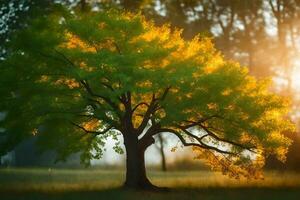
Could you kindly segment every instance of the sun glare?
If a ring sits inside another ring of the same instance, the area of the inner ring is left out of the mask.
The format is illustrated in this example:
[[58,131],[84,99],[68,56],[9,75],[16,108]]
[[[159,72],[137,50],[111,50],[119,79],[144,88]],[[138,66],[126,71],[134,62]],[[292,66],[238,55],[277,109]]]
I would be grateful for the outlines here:
[[300,59],[299,59],[293,63],[295,63],[295,64],[292,74],[292,86],[295,90],[299,90],[300,92]]

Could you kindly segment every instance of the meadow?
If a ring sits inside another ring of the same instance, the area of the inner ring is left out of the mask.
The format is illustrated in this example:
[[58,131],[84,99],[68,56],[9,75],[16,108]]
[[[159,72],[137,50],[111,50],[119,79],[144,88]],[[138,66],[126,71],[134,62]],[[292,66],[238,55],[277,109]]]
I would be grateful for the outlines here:
[[68,199],[72,200],[93,199],[141,199],[145,200],[160,199],[182,199],[221,200],[232,199],[237,200],[241,199],[258,200],[300,200],[300,174],[294,173],[266,172],[264,180],[239,180],[231,179],[218,173],[206,171],[175,171],[167,172],[151,171],[148,173],[152,182],[160,186],[169,187],[170,191],[162,192],[136,191],[127,191],[120,188],[124,178],[124,172],[117,170],[83,169],[20,169],[9,168],[5,169],[0,169],[0,200],[27,199],[25,200],[41,199],[45,200],[52,199]]

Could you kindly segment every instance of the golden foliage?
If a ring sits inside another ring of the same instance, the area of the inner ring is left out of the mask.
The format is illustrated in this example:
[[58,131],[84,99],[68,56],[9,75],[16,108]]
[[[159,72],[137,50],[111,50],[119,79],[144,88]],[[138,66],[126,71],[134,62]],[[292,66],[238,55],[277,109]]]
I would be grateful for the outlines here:
[[143,116],[142,116],[135,114],[134,116],[133,114],[132,121],[134,128],[138,128],[141,124],[143,120]]
[[78,48],[82,50],[84,52],[91,52],[95,53],[96,51],[95,47],[92,46],[88,44],[82,40],[77,36],[76,35],[69,32],[66,32],[65,35],[67,41],[61,45],[62,48],[73,49]]
[[228,96],[232,93],[232,89],[228,89],[230,88],[226,89],[221,93],[223,96]]
[[[133,94],[132,99],[132,105],[136,105],[141,102],[147,103],[138,106],[133,114],[132,119],[133,126],[136,128],[139,127],[148,108],[147,104],[149,105],[151,101],[152,95],[151,93],[146,93],[142,95],[139,95]],[[147,84],[151,84],[150,81],[149,83],[145,83]]]
[[79,63],[79,68],[80,68],[88,72],[90,72],[94,71],[94,68],[92,67],[87,66],[87,64],[86,63],[82,61],[82,62]]
[[267,143],[268,142],[272,144],[283,144],[275,148],[266,148],[266,152],[270,154],[274,154],[277,158],[279,160],[282,162],[285,162],[286,160],[286,155],[288,151],[288,147],[291,145],[292,141],[279,132],[272,132],[267,139]]
[[97,119],[92,119],[92,120],[82,123],[81,126],[88,131],[94,131],[100,127],[100,125],[101,125],[99,120]]
[[211,103],[207,104],[208,109],[213,110],[217,110],[218,108],[218,107],[217,103]]
[[148,26],[146,27],[151,31],[148,31],[141,35],[137,38],[136,37],[133,41],[135,40],[142,39],[148,42],[155,40],[158,40],[162,42],[167,41],[169,39],[171,31],[170,30],[170,25],[164,25],[161,27],[156,27],[152,24],[154,23],[146,23],[145,21],[144,26]]
[[240,179],[241,177],[245,177],[251,179],[262,179],[263,177],[263,172],[262,168],[264,165],[265,160],[263,155],[260,153],[255,154],[255,158],[247,160],[242,160],[246,158],[244,158],[240,156],[229,155],[225,155],[217,153],[212,152],[212,151],[196,147],[192,148],[196,152],[197,156],[194,158],[203,160],[207,165],[211,167],[212,170],[222,172],[223,174],[233,178]]
[[62,78],[58,80],[53,84],[56,85],[65,85],[69,87],[71,89],[77,88],[81,86],[80,85],[79,82],[74,79]]
[[136,83],[137,86],[143,88],[151,88],[152,86],[152,82],[150,80],[146,80],[146,81]]

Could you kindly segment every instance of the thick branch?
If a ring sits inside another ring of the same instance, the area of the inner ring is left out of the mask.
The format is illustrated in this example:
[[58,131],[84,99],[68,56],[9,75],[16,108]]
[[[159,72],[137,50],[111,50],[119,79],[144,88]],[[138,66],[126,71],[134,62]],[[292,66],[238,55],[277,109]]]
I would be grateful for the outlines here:
[[184,126],[180,126],[180,128],[185,129],[187,129],[201,124],[202,123],[203,123],[213,118],[217,118],[219,116],[217,115],[211,115],[213,116],[209,116],[201,119],[195,122],[196,121],[186,121],[186,122],[190,123]]
[[[208,145],[201,140],[206,137],[208,136],[206,135],[205,135],[201,137],[199,137],[193,134],[185,129],[182,129],[183,132],[190,137],[197,140],[203,147],[204,148],[205,148],[209,149],[214,150],[220,153],[228,152],[229,153],[228,151],[221,150],[216,147],[215,147]],[[235,154],[237,153],[230,152],[230,154]]]
[[213,150],[219,153],[225,154],[236,155],[236,153],[219,149],[215,147],[211,146],[208,145],[202,142],[200,138],[188,132],[189,131],[184,132],[184,133],[200,142],[200,144],[198,143],[194,143],[186,142],[184,138],[180,133],[175,130],[168,128],[161,128],[163,129],[159,129],[158,133],[164,132],[168,132],[173,134],[176,135],[184,146],[192,146],[201,148],[206,149]]
[[255,153],[256,152],[252,149],[256,147],[254,146],[248,147],[243,145],[239,143],[237,143],[233,141],[228,140],[223,138],[221,138],[211,131],[206,127],[202,125],[200,125],[201,128],[212,137],[217,140],[223,142],[239,147],[239,148],[248,150]]
[[170,86],[165,89],[163,95],[158,99],[162,101],[165,100],[166,97],[168,93],[171,88]]
[[[236,142],[228,140],[224,138],[222,138],[216,135],[213,131],[209,130],[209,127],[203,125],[204,122],[208,120],[213,118],[217,118],[228,121],[234,126],[235,126],[234,122],[223,117],[219,115],[214,115],[201,119],[198,121],[197,122],[189,121],[187,121],[191,123],[189,124],[184,126],[180,126],[178,127],[184,131],[189,128],[196,126],[198,126],[204,130],[208,135],[217,140],[223,142],[236,146],[242,149],[248,150],[252,152],[256,152],[253,149],[257,147],[253,146],[246,146]],[[221,131],[220,129],[219,131]]]
[[142,146],[147,147],[147,145],[149,145],[155,142],[153,138],[154,135],[158,133],[157,132],[161,127],[162,126],[158,123],[153,123],[152,125],[147,131],[144,135],[139,141],[140,144],[138,145]]
[[133,111],[132,113],[131,98],[131,94],[130,92],[126,92],[126,93],[121,95],[120,100],[123,104],[125,108],[125,111],[122,120],[122,125],[124,134],[129,133],[131,134],[136,132],[135,131],[132,121],[132,117]]
[[[281,10],[276,10],[274,4],[273,6],[272,0],[269,0],[269,4],[271,7],[272,11],[274,15],[277,19],[278,21],[279,19],[278,20],[279,17],[279,11]],[[278,5],[278,2],[277,3]]]
[[148,109],[150,105],[149,104],[145,102],[142,102],[138,104],[132,109],[132,112],[136,112],[134,111],[140,106],[144,105],[148,107]]
[[[151,117],[154,113],[160,109],[162,109],[163,108],[159,106],[159,102],[162,101],[164,101],[171,87],[170,86],[166,88],[161,96],[162,97],[156,98],[155,93],[153,93],[151,101],[149,105],[145,104],[149,107],[148,108],[144,116],[141,124],[138,128],[137,130],[138,134],[141,134],[146,127]],[[135,110],[139,104],[133,109]],[[144,104],[142,101],[141,105]]]
[[155,94],[153,94],[151,102],[146,112],[140,125],[137,129],[137,133],[140,134],[141,134],[146,127],[149,121],[151,116],[155,110],[156,106],[156,101],[157,99],[155,98]]

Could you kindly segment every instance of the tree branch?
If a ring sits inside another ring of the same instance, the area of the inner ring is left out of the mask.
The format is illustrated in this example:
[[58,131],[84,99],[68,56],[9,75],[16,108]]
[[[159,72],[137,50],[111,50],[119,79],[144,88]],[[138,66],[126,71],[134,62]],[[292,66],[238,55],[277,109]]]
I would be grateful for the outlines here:
[[241,144],[237,143],[233,141],[228,140],[223,138],[221,138],[211,131],[206,127],[202,125],[199,125],[202,129],[206,131],[210,136],[219,141],[224,142],[230,144],[234,146],[236,146],[242,149],[248,150],[254,153],[257,153],[252,149],[257,147],[254,146],[248,147]]
[[89,94],[90,95],[96,97],[98,97],[104,100],[107,104],[111,106],[119,117],[121,120],[121,114],[119,110],[117,105],[114,103],[108,98],[104,96],[100,95],[94,93],[91,88],[87,81],[81,80],[80,82],[84,87]]
[[158,99],[162,101],[165,100],[166,97],[168,93],[171,88],[171,86],[170,86],[165,89],[163,95]]
[[[268,1],[270,6],[271,6],[272,11],[274,15],[277,19],[278,21],[278,16],[279,10],[276,10],[274,4],[273,6],[272,0],[270,0]],[[278,2],[277,3],[278,5]]]
[[113,43],[116,48],[117,52],[121,55],[122,55],[122,53],[118,45],[114,40]]
[[149,104],[145,102],[140,102],[142,103],[138,103],[132,110],[133,113],[139,106],[146,105],[147,107],[151,106]]
[[201,148],[206,149],[213,150],[219,153],[224,154],[236,155],[236,153],[219,149],[215,147],[211,146],[208,145],[202,142],[199,137],[196,136],[188,132],[189,131],[184,132],[184,133],[200,142],[200,144],[198,143],[192,143],[186,142],[184,138],[180,133],[175,130],[168,128],[163,128],[159,129],[158,133],[164,132],[168,132],[173,134],[176,135],[184,146],[192,146]]
[[77,124],[73,122],[71,122],[71,124],[84,131],[84,132],[94,134],[94,136],[101,135],[99,134],[104,134],[113,128],[113,126],[109,126],[105,129],[104,130],[99,132],[100,131],[90,131],[84,128],[84,127]]
[[156,100],[155,95],[155,94],[152,95],[152,99],[148,108],[146,112],[140,125],[137,129],[137,133],[140,135],[146,127],[151,116],[155,110],[155,109],[157,105],[156,106],[156,102],[157,98]]
[[68,63],[74,67],[76,67],[76,65],[68,58],[62,53],[55,49],[53,50],[59,55]]
[[183,126],[178,126],[183,129],[187,129],[201,124],[202,123],[203,123],[213,118],[217,118],[219,116],[217,115],[211,115],[213,116],[206,117],[199,120],[195,122],[193,121],[185,121],[187,122],[191,123],[190,124]]
[[137,131],[138,134],[141,134],[146,127],[151,116],[152,115],[157,111],[160,109],[162,109],[162,107],[159,107],[159,105],[158,101],[164,101],[171,87],[169,85],[164,91],[161,97],[157,98],[156,97],[155,93],[152,94],[152,98],[150,103],[149,105],[143,102],[135,106],[134,110],[139,106],[144,104],[147,105],[148,108],[143,118],[142,122],[138,128]]

